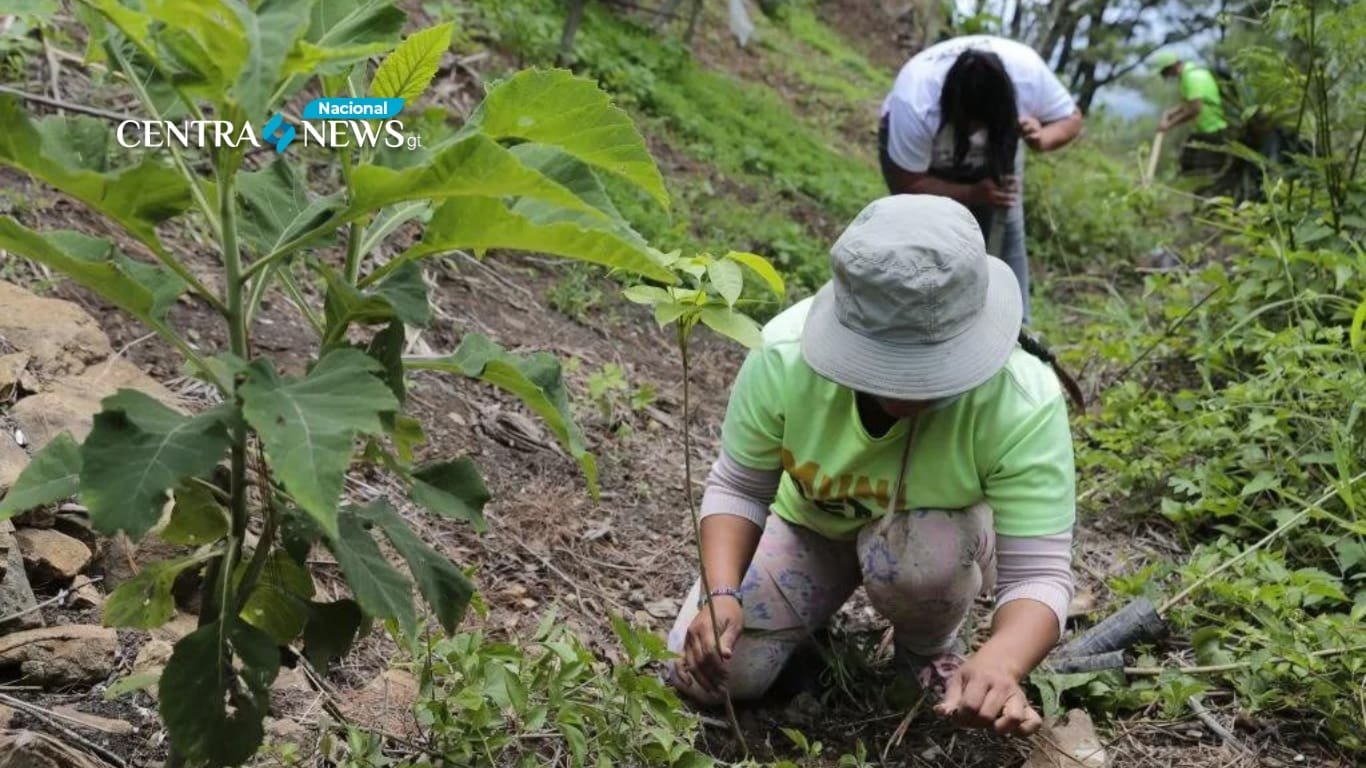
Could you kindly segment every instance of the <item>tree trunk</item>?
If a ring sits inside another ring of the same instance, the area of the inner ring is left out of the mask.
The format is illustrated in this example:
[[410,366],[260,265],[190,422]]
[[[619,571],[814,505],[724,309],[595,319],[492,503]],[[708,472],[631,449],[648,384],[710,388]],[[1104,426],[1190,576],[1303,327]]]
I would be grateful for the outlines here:
[[1015,0],[1015,5],[1010,24],[1010,30],[1009,35],[1011,39],[1019,40],[1023,29],[1024,10],[1025,0]]
[[569,8],[561,39],[558,58],[558,62],[561,66],[568,67],[574,63],[574,43],[578,29],[580,25],[586,0],[568,0]]
[[694,0],[692,9],[687,29],[684,36],[684,41],[686,45],[691,46],[693,39],[703,7],[703,0]]

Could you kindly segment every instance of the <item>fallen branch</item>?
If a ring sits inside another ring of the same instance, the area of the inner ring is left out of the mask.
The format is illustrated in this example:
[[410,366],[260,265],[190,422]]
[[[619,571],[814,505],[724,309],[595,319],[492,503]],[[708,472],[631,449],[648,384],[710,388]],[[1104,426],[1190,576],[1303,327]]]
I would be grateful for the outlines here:
[[[1190,675],[1203,674],[1214,674],[1250,668],[1252,664],[1249,660],[1224,664],[1183,667],[1176,666],[1140,667],[1123,667],[1125,675],[1140,676],[1158,676],[1167,672],[1177,672]],[[1321,658],[1366,651],[1366,644],[1344,648],[1328,649],[1312,652],[1307,655],[1312,658]],[[1269,660],[1265,663],[1280,663],[1287,662],[1294,663],[1293,659],[1277,657]]]
[[0,85],[0,93],[6,93],[20,98],[27,101],[70,111],[119,122],[137,119],[129,115],[117,113],[42,95],[34,94],[7,86]]
[[1197,696],[1188,696],[1188,704],[1197,718],[1213,733],[1221,738],[1225,744],[1237,751],[1248,753],[1252,752],[1234,734],[1217,721],[1214,717],[1203,705]]
[[58,715],[40,707],[0,692],[0,703],[19,709],[40,720],[76,744],[114,765],[120,768],[127,768],[128,763],[116,754],[87,739],[65,726],[57,719]]

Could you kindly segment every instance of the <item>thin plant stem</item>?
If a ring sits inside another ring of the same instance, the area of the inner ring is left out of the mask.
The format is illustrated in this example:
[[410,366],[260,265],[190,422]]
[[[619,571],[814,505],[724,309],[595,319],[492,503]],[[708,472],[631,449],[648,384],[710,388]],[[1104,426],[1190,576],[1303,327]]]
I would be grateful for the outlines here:
[[1324,503],[1337,496],[1344,487],[1349,488],[1366,477],[1366,472],[1362,472],[1325,493],[1315,501],[1287,520],[1254,544],[1248,547],[1236,556],[1228,560],[1204,574],[1180,592],[1167,600],[1159,606],[1158,613],[1165,615],[1170,609],[1184,600],[1215,577],[1240,562],[1304,520]]
[[[1246,669],[1253,665],[1249,660],[1223,664],[1185,667],[1125,667],[1123,670],[1125,674],[1133,676],[1159,676],[1166,672],[1177,672],[1190,675],[1201,674],[1215,674]],[[1324,649],[1308,653],[1309,658],[1324,658],[1366,651],[1366,645],[1356,645],[1344,648]],[[1278,657],[1264,663],[1293,662],[1293,659]]]
[[254,552],[241,581],[237,586],[236,612],[241,612],[263,570],[272,548],[278,525],[278,511],[275,507],[269,476],[269,469],[263,449],[258,442],[256,471],[260,482],[262,504],[264,512],[264,525]]
[[[703,555],[700,518],[695,503],[692,487],[691,437],[689,428],[690,414],[690,363],[688,331],[685,319],[678,322],[678,339],[683,371],[683,401],[682,428],[684,444],[685,485],[684,490],[693,527],[702,595],[710,595],[710,585]],[[723,690],[723,699],[728,720],[734,737],[740,746],[743,754],[747,759],[749,753],[747,743],[741,730],[731,697],[727,690]],[[718,653],[720,652],[721,640],[713,601],[708,597],[704,602],[709,614],[714,643]]]

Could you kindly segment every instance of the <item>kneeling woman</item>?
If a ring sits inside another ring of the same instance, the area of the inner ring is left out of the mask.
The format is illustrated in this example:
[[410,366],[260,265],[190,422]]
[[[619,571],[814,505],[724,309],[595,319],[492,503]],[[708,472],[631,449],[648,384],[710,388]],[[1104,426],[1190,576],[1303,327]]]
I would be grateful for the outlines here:
[[[1062,388],[1049,366],[1019,346],[1022,306],[1016,279],[1005,263],[986,254],[980,228],[967,208],[945,197],[900,195],[876,200],[857,217],[831,249],[832,279],[816,296],[785,311],[764,328],[764,347],[749,354],[734,383],[723,427],[723,449],[708,479],[702,507],[702,546],[711,594],[694,587],[668,638],[670,649],[683,655],[673,668],[673,684],[698,703],[714,703],[724,689],[739,701],[763,696],[793,651],[836,612],[859,584],[894,629],[898,670],[941,699],[937,710],[961,724],[1029,734],[1041,724],[1019,684],[1058,640],[1072,591],[1070,544],[1075,513],[1073,452]],[[957,654],[959,629],[978,594],[994,585],[997,606],[990,638],[965,659]],[[706,601],[713,602],[721,638],[717,648]]]

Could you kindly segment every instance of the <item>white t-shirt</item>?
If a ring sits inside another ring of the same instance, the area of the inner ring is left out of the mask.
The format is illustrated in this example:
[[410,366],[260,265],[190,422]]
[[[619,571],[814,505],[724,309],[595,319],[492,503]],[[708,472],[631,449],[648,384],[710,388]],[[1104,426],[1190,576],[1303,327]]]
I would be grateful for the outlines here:
[[990,51],[1000,58],[1015,87],[1018,113],[1022,116],[1034,117],[1044,124],[1068,117],[1077,108],[1074,99],[1045,62],[1031,47],[1015,41],[989,35],[979,35],[955,38],[929,47],[912,58],[901,70],[883,106],[883,114],[889,116],[888,154],[898,167],[911,172],[924,172],[934,165],[935,139],[941,129],[940,96],[946,75],[960,54],[969,49]]

